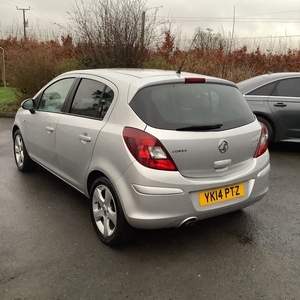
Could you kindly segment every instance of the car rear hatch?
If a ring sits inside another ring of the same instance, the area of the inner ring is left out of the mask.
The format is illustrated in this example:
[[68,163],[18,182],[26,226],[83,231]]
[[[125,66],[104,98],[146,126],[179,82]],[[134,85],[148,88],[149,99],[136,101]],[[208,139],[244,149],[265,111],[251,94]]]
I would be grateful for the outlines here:
[[197,178],[206,178],[222,176],[231,173],[236,172],[246,167],[252,162],[257,146],[261,131],[260,126],[255,126],[253,131],[253,124],[246,126],[224,132],[163,132],[153,128],[147,127],[146,131],[160,140],[172,158],[181,174],[186,177]]
[[260,138],[261,129],[253,114],[238,89],[230,83],[208,82],[204,79],[186,79],[185,82],[170,83],[148,86],[138,91],[129,104],[135,112],[147,125],[145,131],[159,140],[174,162],[178,170],[183,176],[193,178],[206,178],[222,176],[242,169],[251,164]]

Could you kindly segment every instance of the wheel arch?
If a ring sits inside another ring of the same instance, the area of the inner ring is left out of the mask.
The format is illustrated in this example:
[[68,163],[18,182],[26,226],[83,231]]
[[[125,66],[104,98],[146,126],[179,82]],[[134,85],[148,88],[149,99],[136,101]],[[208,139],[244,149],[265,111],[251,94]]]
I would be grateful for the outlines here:
[[109,180],[110,180],[104,173],[98,170],[95,170],[93,171],[88,175],[87,180],[86,186],[88,195],[90,195],[90,191],[94,181],[98,178],[100,177],[104,177],[108,179]]
[[265,119],[269,123],[272,128],[273,132],[273,141],[276,141],[277,139],[277,132],[275,124],[272,118],[269,117],[269,116],[259,112],[254,112],[254,114],[255,114],[257,118],[258,117]]
[[13,138],[15,133],[18,129],[19,130],[21,129],[16,125],[14,125],[12,129],[12,136]]
[[127,218],[127,215],[125,213],[126,210],[125,209],[122,199],[118,190],[114,183],[109,176],[108,176],[103,172],[99,170],[94,170],[90,172],[87,178],[86,185],[86,196],[90,197],[90,191],[94,182],[97,178],[103,177],[109,180],[115,191],[116,192],[123,210],[126,218]]

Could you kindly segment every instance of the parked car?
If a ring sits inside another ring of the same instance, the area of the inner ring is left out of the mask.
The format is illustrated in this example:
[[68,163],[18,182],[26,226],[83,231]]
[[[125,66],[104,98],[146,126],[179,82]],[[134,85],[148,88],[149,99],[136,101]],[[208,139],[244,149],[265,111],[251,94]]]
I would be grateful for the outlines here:
[[251,78],[237,84],[239,88],[252,110],[256,115],[259,121],[266,125],[269,143],[285,140],[300,140],[300,73],[294,73],[288,72],[286,73],[271,73]]
[[19,170],[23,172],[31,170],[36,162],[90,198],[91,219],[97,234],[104,243],[113,246],[126,241],[133,228],[148,229],[175,227],[192,224],[198,220],[239,210],[260,200],[267,192],[270,166],[265,127],[258,122],[235,84],[225,80],[195,74],[156,70],[124,69],[98,69],[67,72],[52,80],[32,98],[24,101],[16,115],[12,131],[15,161]]

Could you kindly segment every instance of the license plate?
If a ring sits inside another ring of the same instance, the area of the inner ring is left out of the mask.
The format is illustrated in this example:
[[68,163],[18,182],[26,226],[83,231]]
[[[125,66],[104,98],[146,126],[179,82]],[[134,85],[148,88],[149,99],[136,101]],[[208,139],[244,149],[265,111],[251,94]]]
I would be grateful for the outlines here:
[[199,193],[199,200],[200,206],[204,206],[213,204],[234,199],[245,196],[244,188],[244,184],[243,183],[239,183],[239,184],[232,185],[218,188],[209,190],[203,191]]

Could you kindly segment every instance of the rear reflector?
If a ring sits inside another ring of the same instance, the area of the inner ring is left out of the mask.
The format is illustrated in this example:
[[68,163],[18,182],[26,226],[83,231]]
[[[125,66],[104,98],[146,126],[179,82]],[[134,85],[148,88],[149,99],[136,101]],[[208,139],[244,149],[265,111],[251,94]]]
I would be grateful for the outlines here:
[[198,83],[205,83],[205,78],[185,78],[185,83],[189,84]]
[[125,127],[123,131],[123,137],[126,144],[129,150],[136,160],[141,164],[146,167],[154,169],[170,171],[177,171],[177,167],[167,151],[160,141],[155,137],[141,130],[134,128],[129,127]]
[[265,153],[268,148],[268,137],[266,128],[264,124],[260,123],[261,127],[261,133],[258,145],[256,151],[254,155],[254,158],[256,158],[260,156],[264,153]]

